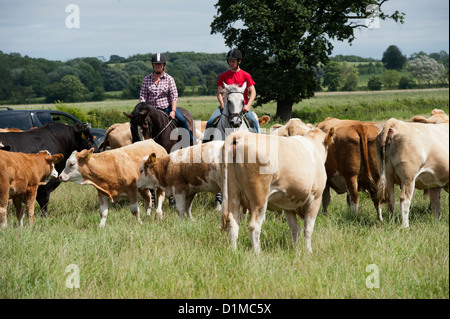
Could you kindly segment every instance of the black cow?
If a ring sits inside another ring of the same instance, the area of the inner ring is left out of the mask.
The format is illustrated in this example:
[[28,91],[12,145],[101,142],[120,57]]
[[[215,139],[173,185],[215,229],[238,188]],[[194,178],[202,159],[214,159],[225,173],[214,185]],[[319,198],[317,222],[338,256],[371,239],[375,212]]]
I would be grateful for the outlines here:
[[[27,131],[19,132],[12,132],[0,133],[0,140],[6,146],[10,146],[12,152],[37,153],[42,150],[47,150],[52,154],[63,153],[64,159],[55,165],[56,170],[61,173],[66,165],[66,161],[74,151],[93,148],[98,152],[98,149],[91,133],[86,125],[82,123],[77,123],[73,126],[69,126],[61,123],[50,123],[44,126]],[[60,182],[57,178],[49,182],[45,185],[39,186],[36,199],[41,208],[42,217],[47,215],[47,205],[49,201],[50,193],[58,187]]]

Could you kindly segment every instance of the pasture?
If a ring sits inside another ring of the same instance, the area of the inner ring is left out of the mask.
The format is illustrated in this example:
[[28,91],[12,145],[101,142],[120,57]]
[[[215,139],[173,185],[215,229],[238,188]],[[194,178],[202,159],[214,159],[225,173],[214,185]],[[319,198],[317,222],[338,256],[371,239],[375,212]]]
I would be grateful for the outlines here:
[[[308,254],[303,244],[303,230],[298,246],[294,246],[284,215],[268,210],[261,232],[261,254],[255,255],[252,250],[246,220],[241,220],[237,250],[233,251],[229,245],[228,234],[219,230],[220,212],[214,211],[214,194],[199,194],[194,201],[192,212],[195,221],[180,221],[176,211],[168,206],[167,199],[163,205],[164,219],[142,216],[143,208],[140,204],[143,225],[139,225],[129,210],[127,199],[111,207],[105,229],[99,229],[99,207],[96,190],[91,186],[64,183],[51,195],[48,218],[40,218],[38,206],[33,226],[29,226],[27,217],[22,228],[18,228],[18,221],[12,208],[8,207],[8,228],[0,232],[0,298],[221,298],[228,299],[241,298],[288,299],[311,298],[367,298],[371,299],[400,298],[449,299],[449,195],[443,190],[441,196],[441,219],[436,222],[429,208],[429,199],[420,191],[416,192],[411,208],[409,229],[401,229],[398,187],[396,193],[395,215],[390,219],[383,205],[384,223],[377,221],[375,209],[368,195],[360,193],[360,213],[355,215],[348,210],[345,196],[331,192],[331,201],[327,217],[319,213],[312,237],[313,254]],[[448,114],[448,89],[443,91],[336,95],[323,94],[294,106],[294,114],[305,107],[319,109],[333,104],[337,110],[351,109],[364,103],[370,108],[374,105],[391,105],[404,102],[407,106],[412,101],[425,101],[427,106],[422,110],[405,108],[394,116],[403,120],[419,114],[427,116],[433,108],[441,108]],[[216,97],[190,97],[181,99],[179,105],[193,111],[194,119],[207,119],[217,106]],[[108,101],[89,104],[76,105],[84,108],[118,108],[127,112],[135,105],[135,101]],[[366,113],[362,110],[361,120],[385,120],[392,116],[390,112]],[[275,115],[275,104],[269,104],[255,110],[259,114]],[[79,270],[79,288],[71,286],[74,266]],[[345,118],[343,114],[328,114],[336,117]],[[266,127],[275,124],[272,120]]]

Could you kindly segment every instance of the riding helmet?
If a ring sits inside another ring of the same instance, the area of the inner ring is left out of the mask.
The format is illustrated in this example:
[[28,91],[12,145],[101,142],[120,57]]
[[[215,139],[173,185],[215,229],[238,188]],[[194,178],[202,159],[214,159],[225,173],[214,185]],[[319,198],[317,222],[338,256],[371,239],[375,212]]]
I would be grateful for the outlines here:
[[166,62],[166,56],[165,58],[164,54],[161,53],[157,53],[152,55],[152,59],[151,60],[152,64],[155,63],[160,63],[165,64]]
[[230,59],[234,59],[241,60],[242,58],[242,54],[240,50],[236,49],[233,49],[229,51],[227,55],[227,60]]

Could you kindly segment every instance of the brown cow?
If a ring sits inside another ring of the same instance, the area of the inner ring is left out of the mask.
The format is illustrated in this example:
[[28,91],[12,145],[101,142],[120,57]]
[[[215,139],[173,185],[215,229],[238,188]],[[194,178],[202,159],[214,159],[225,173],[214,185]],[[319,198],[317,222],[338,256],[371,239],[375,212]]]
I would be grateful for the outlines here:
[[316,126],[326,132],[332,127],[336,128],[334,143],[329,147],[327,158],[325,165],[327,173],[327,186],[323,195],[323,213],[326,214],[328,206],[330,202],[330,187],[340,194],[347,192],[347,202],[353,211],[357,213],[359,204],[358,191],[361,189],[369,192],[377,212],[378,219],[382,222],[381,205],[381,200],[377,194],[377,183],[379,179],[375,150],[375,140],[383,125],[379,123],[365,122],[353,120],[342,120],[334,118],[327,118]]
[[[149,190],[138,190],[137,183],[139,175],[139,168],[144,157],[154,152],[159,156],[167,154],[164,148],[150,139],[119,148],[100,153],[93,153],[93,149],[88,150],[84,150],[80,152],[74,151],[67,161],[64,171],[60,174],[59,179],[64,182],[70,181],[84,185],[93,185],[97,190],[100,203],[100,214],[101,218],[100,227],[104,227],[106,222],[110,200],[114,203],[125,197],[130,198],[130,209],[132,214],[136,216],[138,222],[142,223],[139,216],[138,191],[144,200],[144,207],[147,215],[150,215],[151,197]],[[158,208],[156,212],[157,217],[162,218],[162,202],[164,199],[164,192],[157,190],[158,202]]]
[[7,228],[7,213],[8,199],[11,198],[16,209],[16,215],[22,228],[24,213],[22,203],[26,205],[26,211],[29,218],[29,224],[33,225],[34,210],[35,202],[38,186],[46,184],[52,177],[57,178],[58,174],[55,168],[54,164],[63,158],[63,154],[56,154],[52,156],[48,151],[41,151],[36,154],[29,154],[18,152],[7,152],[0,149],[0,228]]
[[223,141],[213,141],[182,149],[160,157],[153,154],[144,159],[140,168],[140,174],[138,182],[138,188],[159,188],[164,190],[167,195],[174,196],[178,212],[181,219],[186,212],[187,217],[192,219],[191,212],[192,203],[197,193],[202,192],[209,192],[216,193],[221,191],[221,180],[220,165],[222,160],[221,155]]

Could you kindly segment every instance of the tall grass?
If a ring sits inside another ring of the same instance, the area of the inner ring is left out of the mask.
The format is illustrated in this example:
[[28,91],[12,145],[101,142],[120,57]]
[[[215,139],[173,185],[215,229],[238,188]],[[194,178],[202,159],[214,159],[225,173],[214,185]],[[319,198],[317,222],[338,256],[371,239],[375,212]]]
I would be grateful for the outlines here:
[[[319,214],[313,236],[313,255],[306,253],[301,237],[299,246],[294,246],[284,216],[269,211],[261,233],[262,254],[254,255],[248,235],[248,220],[241,220],[237,251],[232,251],[228,243],[227,234],[219,230],[219,212],[214,210],[212,194],[200,194],[194,202],[193,213],[195,222],[180,221],[175,211],[164,205],[164,220],[158,221],[152,216],[143,218],[144,225],[139,225],[130,212],[126,200],[114,206],[110,211],[105,229],[100,229],[96,192],[93,187],[67,183],[60,186],[52,195],[48,218],[35,218],[35,225],[20,228],[11,209],[8,214],[9,228],[0,233],[0,248],[2,264],[0,271],[0,298],[257,298],[449,298],[449,230],[448,193],[443,193],[441,221],[435,221],[428,208],[428,199],[416,193],[412,210],[410,229],[401,229],[398,207],[392,219],[385,214],[383,223],[378,222],[370,199],[362,194],[360,213],[356,216],[348,211],[344,195],[333,194],[328,216]],[[66,281],[71,272],[66,273],[66,266],[76,264],[80,271],[80,288],[66,288]],[[379,288],[367,288],[366,282],[371,273],[366,271],[366,267],[373,264],[379,268],[380,280]]]

